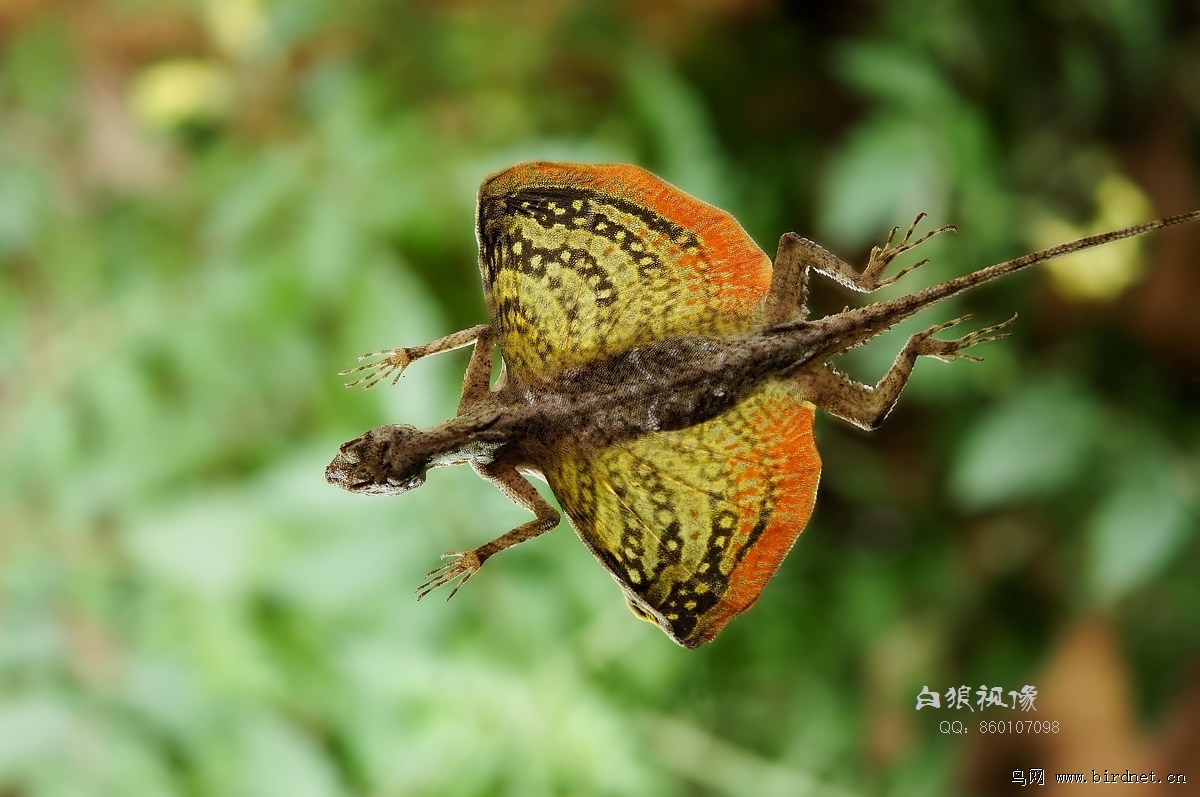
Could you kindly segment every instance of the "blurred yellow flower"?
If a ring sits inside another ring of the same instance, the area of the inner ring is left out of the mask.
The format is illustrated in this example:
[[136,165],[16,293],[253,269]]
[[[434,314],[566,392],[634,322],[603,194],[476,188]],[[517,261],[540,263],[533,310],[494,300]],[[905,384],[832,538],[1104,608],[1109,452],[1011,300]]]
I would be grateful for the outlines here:
[[232,97],[232,82],[228,71],[220,65],[207,61],[188,59],[173,59],[152,65],[144,69],[135,77],[130,90],[130,104],[134,117],[145,126],[160,129],[170,129],[189,122],[218,119],[228,111]]
[[205,5],[205,17],[212,35],[223,51],[232,56],[243,56],[255,48],[263,39],[267,28],[266,19],[260,2],[256,0],[209,0]]
[[[1104,301],[1115,298],[1139,279],[1144,268],[1144,261],[1138,254],[1141,241],[1129,239],[1051,261],[1045,266],[1058,291],[1066,297],[1078,300]],[[1110,175],[1100,182],[1096,190],[1097,215],[1086,226],[1078,227],[1058,218],[1048,216],[1033,223],[1033,239],[1035,247],[1040,249],[1064,241],[1132,225],[1151,218],[1153,209],[1145,194],[1133,183],[1120,175]]]

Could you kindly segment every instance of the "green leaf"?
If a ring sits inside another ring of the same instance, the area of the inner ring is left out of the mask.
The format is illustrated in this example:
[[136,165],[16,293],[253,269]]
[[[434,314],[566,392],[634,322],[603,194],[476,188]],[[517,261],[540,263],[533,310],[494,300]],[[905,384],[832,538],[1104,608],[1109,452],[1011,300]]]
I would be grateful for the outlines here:
[[975,427],[965,436],[950,476],[950,491],[956,502],[967,508],[981,508],[1053,494],[1087,473],[1096,474],[1091,458],[1101,430],[1101,416],[1092,398],[1077,386],[1065,381],[1033,386],[1004,403],[981,413]]
[[829,244],[843,246],[862,245],[867,239],[880,238],[889,227],[906,222],[902,217],[916,207],[936,218],[941,217],[944,177],[942,164],[940,136],[923,121],[889,114],[857,129],[848,142],[834,157],[824,176],[818,225]]
[[72,713],[65,703],[49,695],[41,694],[16,701],[0,704],[0,785],[25,768],[52,759],[58,752],[68,747],[73,721]]
[[1197,518],[1196,491],[1180,469],[1163,460],[1145,460],[1109,494],[1092,517],[1087,530],[1088,553],[1087,568],[1090,589],[1095,599],[1103,604],[1115,601],[1153,579],[1200,525]]

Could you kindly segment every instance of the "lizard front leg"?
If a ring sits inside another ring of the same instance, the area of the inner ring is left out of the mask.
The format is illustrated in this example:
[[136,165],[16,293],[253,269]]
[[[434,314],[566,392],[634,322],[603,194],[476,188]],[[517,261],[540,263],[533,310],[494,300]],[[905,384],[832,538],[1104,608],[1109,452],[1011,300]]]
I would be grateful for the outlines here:
[[970,319],[964,316],[926,330],[910,337],[889,370],[877,384],[872,386],[856,382],[827,363],[814,364],[810,370],[802,370],[796,377],[808,394],[809,400],[831,414],[869,431],[878,428],[893,409],[919,356],[927,356],[949,363],[957,359],[980,360],[975,356],[963,353],[966,348],[1006,337],[1008,333],[1001,331],[1016,320],[1015,315],[1010,319],[952,340],[937,340],[932,335]]
[[560,515],[538,492],[534,486],[520,475],[515,467],[509,464],[497,465],[493,464],[474,467],[480,476],[494,484],[509,498],[535,515],[535,519],[518,527],[483,545],[469,551],[443,554],[443,558],[452,560],[427,574],[427,579],[417,590],[418,601],[438,587],[457,581],[447,597],[447,601],[482,567],[483,563],[496,554],[512,546],[534,538],[552,529],[559,523]]
[[477,332],[474,349],[465,374],[457,414],[461,415],[473,405],[479,402],[490,392],[493,348],[495,343],[495,329],[488,325],[481,325],[470,330]]
[[781,238],[774,263],[772,282],[766,302],[766,323],[768,328],[808,318],[807,300],[809,271],[813,270],[852,290],[860,292],[870,292],[891,283],[927,262],[922,260],[886,279],[882,277],[883,272],[894,258],[916,247],[939,233],[956,230],[950,225],[933,230],[915,240],[911,239],[917,225],[926,215],[922,212],[915,219],[899,242],[892,244],[900,228],[892,227],[883,247],[873,247],[868,263],[861,271],[819,245],[793,232],[784,234]]
[[[390,376],[392,385],[396,384],[406,367],[417,360],[433,354],[455,350],[475,342],[490,344],[494,337],[494,331],[490,325],[478,325],[420,346],[388,349],[368,353],[358,356],[360,361],[372,357],[383,356],[379,360],[341,371],[339,375],[347,376],[362,372],[361,376],[345,384],[346,388],[361,385],[367,390]],[[487,349],[489,359],[491,345],[483,345]]]

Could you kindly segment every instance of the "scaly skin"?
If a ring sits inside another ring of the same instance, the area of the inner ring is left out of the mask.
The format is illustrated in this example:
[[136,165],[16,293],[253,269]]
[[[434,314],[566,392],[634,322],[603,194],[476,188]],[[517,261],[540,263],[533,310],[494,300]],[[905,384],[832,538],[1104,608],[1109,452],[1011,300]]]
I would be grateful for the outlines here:
[[[752,605],[811,516],[821,467],[811,430],[815,406],[868,430],[878,427],[894,406],[918,358],[975,359],[966,349],[1003,337],[1010,320],[946,341],[933,336],[966,319],[956,319],[910,337],[887,374],[874,386],[857,383],[829,366],[828,360],[943,299],[1050,258],[1199,218],[1199,211],[1075,241],[988,267],[899,298],[808,321],[807,280],[812,270],[863,293],[888,284],[925,261],[885,277],[891,261],[949,226],[912,239],[920,215],[897,244],[895,228],[861,272],[798,234],[784,234],[773,265],[733,219],[636,167],[536,163],[516,166],[483,182],[479,198],[480,267],[490,322],[421,346],[374,352],[379,359],[342,373],[358,376],[347,385],[396,382],[406,367],[423,356],[475,344],[456,416],[426,431],[400,425],[381,426],[344,445],[325,472],[330,483],[360,493],[399,494],[422,484],[429,467],[468,463],[535,518],[471,552],[454,553],[419,587],[419,598],[448,583],[451,597],[492,555],[556,527],[560,515],[521,474],[543,474],[580,537],[622,588],[634,614],[657,624],[678,644],[693,648],[714,638],[731,618]],[[492,351],[498,345],[504,365],[502,378],[490,386]]]

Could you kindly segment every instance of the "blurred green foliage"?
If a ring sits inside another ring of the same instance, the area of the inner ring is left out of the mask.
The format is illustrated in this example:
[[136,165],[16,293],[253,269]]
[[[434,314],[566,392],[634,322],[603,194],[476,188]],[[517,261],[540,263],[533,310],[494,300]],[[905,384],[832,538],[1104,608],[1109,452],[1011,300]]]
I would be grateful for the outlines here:
[[[413,601],[412,590],[443,550],[470,547],[522,521],[522,513],[468,472],[437,472],[419,492],[387,502],[345,494],[323,483],[322,470],[339,443],[380,422],[434,423],[453,409],[465,355],[423,361],[394,389],[347,393],[334,373],[362,350],[427,341],[484,318],[472,236],[473,193],[483,175],[522,159],[637,162],[738,216],[769,253],[778,235],[793,228],[855,258],[921,210],[962,230],[928,245],[934,262],[909,279],[924,284],[1030,249],[1038,222],[1077,224],[1130,211],[1096,204],[1105,178],[1130,180],[1162,215],[1196,207],[1200,137],[1200,21],[1186,2],[1054,2],[980,6],[955,0],[864,2],[808,10],[786,3],[292,2],[213,0],[197,3],[0,4],[0,755],[0,795],[735,795],[1001,793],[1011,772],[968,742],[943,736],[913,702],[921,687],[1037,684],[1071,628],[1096,617],[1119,638],[1139,725],[1163,728],[1200,662],[1200,462],[1196,231],[1163,234],[1130,255],[1144,286],[1085,306],[1067,301],[1038,273],[991,286],[847,356],[843,366],[866,380],[884,371],[907,332],[969,310],[987,324],[1021,311],[1014,337],[987,348],[985,364],[921,365],[890,425],[871,437],[822,421],[825,479],[814,522],[756,608],[703,650],[687,653],[629,615],[617,590],[566,527],[496,560],[453,603]],[[822,289],[818,303],[837,310],[848,298]]]

